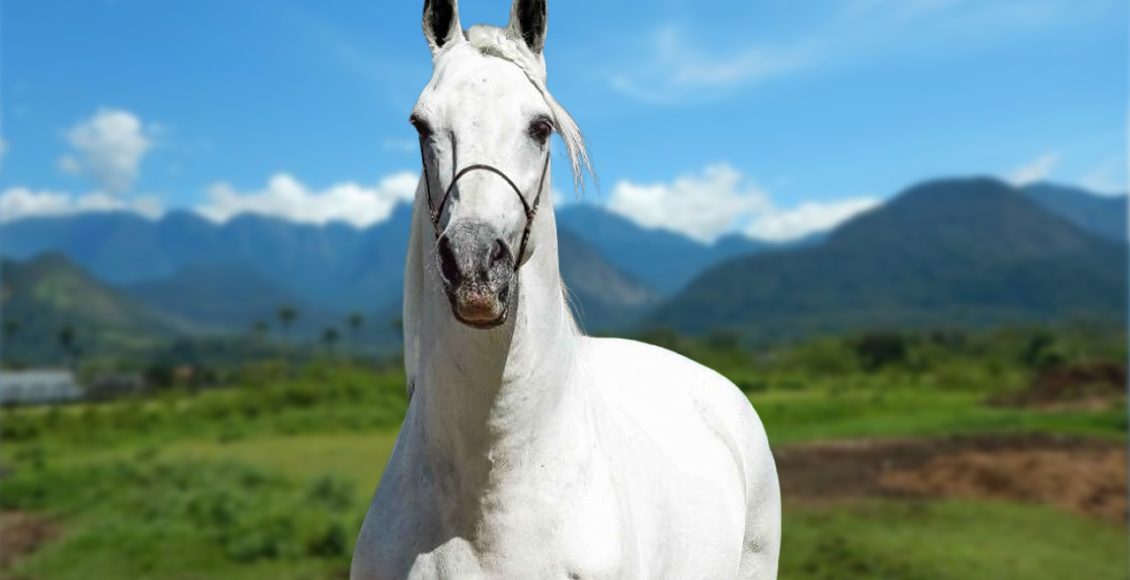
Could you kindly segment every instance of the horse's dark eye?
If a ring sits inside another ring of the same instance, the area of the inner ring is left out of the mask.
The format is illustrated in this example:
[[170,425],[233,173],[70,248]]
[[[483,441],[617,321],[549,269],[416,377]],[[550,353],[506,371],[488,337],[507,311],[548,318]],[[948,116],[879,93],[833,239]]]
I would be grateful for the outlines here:
[[410,122],[417,131],[421,139],[427,139],[432,133],[432,129],[429,123],[425,120],[417,115],[413,114],[410,118]]
[[550,120],[546,118],[539,118],[532,121],[528,129],[528,133],[530,137],[540,144],[545,144],[552,133],[554,128]]

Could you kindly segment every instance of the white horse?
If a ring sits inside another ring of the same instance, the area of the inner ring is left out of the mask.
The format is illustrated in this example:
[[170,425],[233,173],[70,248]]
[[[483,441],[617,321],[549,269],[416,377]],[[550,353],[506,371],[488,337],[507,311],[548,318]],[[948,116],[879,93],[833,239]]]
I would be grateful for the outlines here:
[[568,147],[576,179],[588,162],[577,126],[546,90],[543,48],[547,25],[545,0],[514,0],[509,26],[460,28],[456,0],[425,0],[424,31],[434,56],[434,72],[411,118],[420,134],[424,171],[418,190],[406,269],[404,316],[405,360],[411,401],[399,436],[356,543],[352,578],[563,578],[775,578],[780,542],[779,483],[764,429],[747,399],[725,377],[676,354],[638,342],[583,337],[573,321],[559,274],[556,230],[548,176],[549,136],[555,129]]

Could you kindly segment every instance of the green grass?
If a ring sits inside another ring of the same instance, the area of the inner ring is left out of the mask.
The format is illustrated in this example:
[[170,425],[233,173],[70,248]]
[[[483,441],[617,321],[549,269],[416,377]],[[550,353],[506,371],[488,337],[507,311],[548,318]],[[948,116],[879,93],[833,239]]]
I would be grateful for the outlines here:
[[851,578],[914,580],[1086,579],[1091,580],[1126,579],[1129,560],[1126,527],[1086,519],[1044,507],[993,502],[920,502],[890,500],[810,507],[786,505],[781,579],[800,578],[815,580]]
[[232,461],[254,466],[295,477],[308,478],[313,474],[329,473],[352,481],[366,501],[375,489],[395,443],[396,432],[370,432],[271,437],[228,443],[219,443],[211,441],[188,441],[175,444],[162,451],[162,457],[199,461]]
[[[62,525],[62,537],[17,563],[10,575],[38,578],[331,578],[347,571],[353,541],[392,447],[407,403],[402,373],[328,362],[293,371],[278,363],[247,366],[234,373],[231,388],[200,392],[170,391],[151,398],[65,407],[0,410],[0,461],[10,472],[0,486],[0,507],[44,514]],[[1079,360],[1122,360],[1123,347],[1081,334],[1036,341],[1022,334],[978,338],[884,339],[867,342],[824,340],[752,355],[728,341],[674,345],[730,377],[745,391],[759,413],[774,445],[843,438],[900,438],[1019,432],[1063,433],[1124,440],[1128,424],[1122,407],[1096,412],[1046,412],[986,405],[990,396],[1023,388],[1041,367]],[[1127,561],[1126,528],[1041,506],[984,502],[871,500],[866,502],[786,505],[782,578],[994,579],[999,578],[1124,578]]]
[[752,394],[750,398],[765,425],[773,446],[814,440],[856,438],[896,438],[984,433],[1014,433],[1027,432],[1060,433],[1118,439],[1125,439],[1127,422],[1126,412],[1120,407],[1103,411],[1047,412],[987,406],[981,394],[961,392],[948,393],[915,388],[882,389],[863,388],[849,391],[824,391],[817,389]]
[[[346,569],[349,555],[339,547],[325,556],[310,555],[303,542],[292,543],[293,524],[312,521],[315,527],[328,525],[317,513],[312,518],[306,505],[320,482],[340,480],[338,506],[329,521],[346,535],[349,547],[395,438],[393,432],[268,437],[225,443],[208,441],[175,443],[146,458],[101,456],[93,468],[76,461],[36,475],[36,483],[54,489],[55,493],[23,500],[30,509],[42,509],[68,522],[65,536],[21,564],[14,573],[47,578],[328,578]],[[1124,578],[1127,559],[1126,528],[1040,506],[985,502],[877,501],[785,506],[785,543],[782,558],[782,578],[998,579]],[[266,537],[248,546],[231,545],[229,527],[237,534],[264,527]]]

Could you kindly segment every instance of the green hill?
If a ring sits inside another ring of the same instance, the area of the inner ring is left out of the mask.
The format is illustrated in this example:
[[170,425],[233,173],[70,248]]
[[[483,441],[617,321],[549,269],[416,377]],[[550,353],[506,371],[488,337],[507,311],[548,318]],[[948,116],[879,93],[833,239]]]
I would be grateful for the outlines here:
[[816,333],[899,327],[983,327],[1009,323],[1028,323],[1079,318],[1121,325],[1125,318],[1127,289],[1126,246],[1093,235],[1036,204],[1013,188],[992,179],[937,180],[912,188],[889,203],[841,226],[822,245],[740,258],[717,266],[697,279],[683,292],[657,310],[648,325],[692,332],[726,329],[761,339],[791,338]]
[[28,364],[61,363],[70,356],[59,339],[65,327],[72,333],[74,347],[81,354],[100,352],[127,352],[148,346],[159,340],[192,330],[187,324],[151,309],[130,297],[97,281],[60,254],[51,253],[23,262],[4,260],[0,263],[0,279],[2,283],[2,316],[4,324],[4,358],[8,361],[18,361]]

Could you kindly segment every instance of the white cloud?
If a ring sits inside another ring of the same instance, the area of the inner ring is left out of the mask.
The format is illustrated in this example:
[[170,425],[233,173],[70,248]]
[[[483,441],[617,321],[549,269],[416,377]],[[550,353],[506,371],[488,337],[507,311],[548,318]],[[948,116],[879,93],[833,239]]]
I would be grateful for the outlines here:
[[829,230],[857,215],[876,207],[882,203],[877,198],[859,197],[825,202],[806,202],[792,209],[770,211],[756,217],[745,232],[749,237],[770,241],[781,242],[799,239],[811,234]]
[[1125,158],[1114,156],[1086,171],[1079,178],[1080,185],[1096,193],[1109,194],[1125,194],[1127,190],[1127,167]]
[[139,174],[142,159],[152,146],[151,136],[138,117],[129,111],[117,109],[100,109],[95,115],[70,129],[65,138],[74,151],[58,159],[58,166],[65,172],[87,178],[103,191],[115,194],[123,193],[131,187]]
[[708,243],[724,235],[737,232],[755,238],[773,241],[788,241],[833,228],[848,219],[879,204],[877,198],[863,197],[825,202],[806,202],[794,208],[777,208],[768,192],[753,183],[740,172],[726,164],[716,164],[706,168],[702,173],[679,177],[670,183],[644,184],[622,181],[616,184],[607,208],[645,227],[669,229]]
[[400,172],[384,178],[375,187],[367,187],[351,182],[337,184],[321,191],[313,191],[293,177],[282,172],[269,178],[266,189],[250,192],[239,192],[227,183],[218,183],[208,188],[208,198],[196,211],[213,221],[224,222],[241,213],[253,213],[272,216],[298,222],[324,224],[333,221],[342,221],[361,227],[384,220],[398,202],[413,200],[419,176],[412,172]]
[[23,187],[12,187],[0,193],[0,222],[8,222],[31,217],[44,217],[70,215],[79,213],[124,211],[136,213],[149,218],[158,218],[163,212],[160,201],[153,197],[141,197],[126,199],[101,192],[93,192],[81,195],[45,190],[38,191]]
[[650,62],[628,73],[614,74],[610,80],[613,89],[633,98],[658,104],[677,102],[689,93],[710,90],[724,89],[731,86],[760,80],[804,66],[811,59],[812,48],[802,43],[792,46],[775,46],[753,45],[740,48],[728,54],[710,53],[687,39],[682,31],[674,25],[667,25],[658,29],[652,36]]
[[1046,180],[1054,171],[1059,164],[1061,157],[1058,153],[1046,153],[1011,170],[1006,176],[1007,181],[1014,185],[1019,187]]
[[[419,180],[415,173],[401,172],[387,176],[374,186],[369,187],[350,182],[339,183],[321,191],[313,191],[290,175],[284,173],[271,176],[265,189],[249,192],[240,192],[227,183],[216,183],[207,190],[205,201],[194,208],[197,213],[216,222],[224,222],[241,213],[253,213],[277,217],[296,222],[323,224],[334,221],[342,221],[361,227],[385,220],[398,203],[412,201]],[[160,200],[151,196],[128,197],[96,191],[80,195],[60,191],[36,190],[25,187],[12,187],[0,193],[0,221],[7,222],[30,217],[67,215],[88,212],[126,211],[152,218],[160,217],[164,213]]]
[[[724,235],[736,233],[771,241],[788,241],[831,228],[879,204],[876,198],[860,197],[824,202],[806,202],[792,208],[778,208],[766,191],[728,164],[714,164],[697,173],[678,177],[670,182],[643,184],[625,180],[616,184],[606,207],[645,227],[669,229],[709,244]],[[314,191],[287,173],[273,175],[261,191],[240,191],[226,183],[217,183],[208,188],[205,201],[194,208],[197,213],[220,224],[247,212],[298,222],[321,224],[338,221],[362,227],[385,220],[397,204],[413,200],[419,178],[415,172],[400,172],[387,176],[371,187],[347,181]],[[64,192],[16,187],[0,192],[0,223],[36,216],[57,216],[88,212],[126,211],[157,219],[164,211],[157,197],[125,197],[97,191],[80,195]],[[555,204],[570,203],[571,195],[554,190]]]
[[639,184],[625,180],[616,184],[607,208],[646,227],[671,229],[702,241],[711,241],[738,226],[744,218],[763,209],[767,204],[767,195],[763,190],[748,181],[736,170],[724,163],[707,167],[701,174],[679,177],[673,183]]

